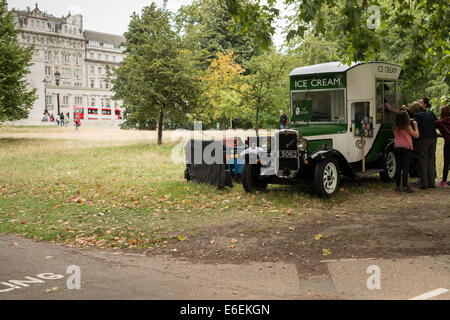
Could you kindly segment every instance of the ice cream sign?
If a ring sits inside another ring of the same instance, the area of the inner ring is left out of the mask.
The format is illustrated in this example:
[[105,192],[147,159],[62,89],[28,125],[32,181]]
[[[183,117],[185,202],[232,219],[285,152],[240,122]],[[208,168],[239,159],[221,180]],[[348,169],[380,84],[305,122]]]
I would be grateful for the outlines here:
[[320,74],[296,76],[291,77],[291,90],[308,90],[321,89],[342,88],[346,88],[346,77],[344,73],[339,73],[337,74]]
[[376,75],[380,77],[387,78],[392,78],[397,79],[400,75],[402,68],[398,66],[394,65],[386,64],[374,64],[375,70]]

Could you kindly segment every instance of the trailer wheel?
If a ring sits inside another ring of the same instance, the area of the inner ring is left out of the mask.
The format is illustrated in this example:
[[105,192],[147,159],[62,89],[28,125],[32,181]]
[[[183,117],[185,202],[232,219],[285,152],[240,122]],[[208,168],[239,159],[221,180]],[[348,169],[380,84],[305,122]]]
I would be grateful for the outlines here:
[[261,180],[260,177],[261,165],[259,164],[244,164],[242,171],[242,181],[243,187],[246,192],[250,192],[259,190],[263,190],[267,187],[267,183]]
[[380,178],[381,178],[383,182],[387,182],[391,181],[395,178],[396,170],[397,170],[396,163],[396,158],[394,153],[391,149],[385,156],[385,170],[381,172],[380,173]]
[[330,197],[338,191],[340,184],[339,166],[338,162],[335,158],[331,157],[317,163],[315,168],[314,183],[316,192],[319,196],[324,197]]

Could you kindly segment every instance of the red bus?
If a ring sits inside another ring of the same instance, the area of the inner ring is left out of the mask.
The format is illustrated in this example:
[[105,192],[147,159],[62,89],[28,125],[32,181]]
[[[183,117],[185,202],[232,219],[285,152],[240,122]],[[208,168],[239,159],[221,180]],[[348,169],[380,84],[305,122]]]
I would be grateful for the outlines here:
[[75,106],[73,109],[74,120],[78,114],[79,119],[96,120],[107,120],[118,119],[118,120],[122,119],[122,113],[120,109],[114,109],[114,115],[112,109],[113,108],[105,107],[107,108],[89,107]]
[[75,119],[78,114],[79,119],[84,119],[84,107],[79,106],[75,106],[73,110],[73,118]]

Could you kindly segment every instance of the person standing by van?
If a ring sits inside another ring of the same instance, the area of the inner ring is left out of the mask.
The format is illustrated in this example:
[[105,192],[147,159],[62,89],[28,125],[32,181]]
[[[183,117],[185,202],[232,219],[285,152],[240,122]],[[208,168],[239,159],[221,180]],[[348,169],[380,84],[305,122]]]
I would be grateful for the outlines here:
[[396,186],[396,191],[410,193],[415,192],[408,186],[408,180],[410,168],[410,165],[413,153],[413,145],[412,138],[419,138],[419,132],[417,124],[413,119],[412,124],[409,116],[406,111],[401,111],[396,114],[393,128],[394,134],[394,151],[396,162],[396,168],[397,168],[395,176]]
[[288,117],[287,116],[282,109],[281,111],[280,109],[280,127],[281,129],[285,129],[288,121]]
[[443,173],[442,181],[437,185],[442,186],[446,186],[446,185],[450,186],[450,181],[447,182],[449,167],[450,169],[450,106],[446,105],[441,108],[441,115],[440,120],[435,121],[435,124],[444,139],[444,147],[443,154],[444,158]]
[[427,111],[425,105],[418,102],[414,102],[410,108],[419,110],[414,115],[414,119],[417,123],[420,134],[419,138],[416,143],[416,148],[419,164],[421,183],[420,189],[435,188],[436,166],[436,153],[437,137],[436,128],[434,123],[437,119],[433,112]]

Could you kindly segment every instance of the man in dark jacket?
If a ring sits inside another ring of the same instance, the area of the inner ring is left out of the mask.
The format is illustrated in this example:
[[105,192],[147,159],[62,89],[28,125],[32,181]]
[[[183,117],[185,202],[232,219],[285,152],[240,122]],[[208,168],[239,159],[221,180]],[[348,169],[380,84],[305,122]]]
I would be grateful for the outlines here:
[[288,123],[288,118],[286,114],[282,111],[284,110],[280,110],[280,127],[281,129],[285,129],[286,127],[287,121]]
[[420,136],[416,143],[416,150],[418,158],[420,170],[421,184],[420,189],[435,188],[436,168],[436,151],[437,137],[436,128],[434,123],[437,119],[433,112],[427,111],[424,106],[419,112],[415,113],[414,118],[418,125]]

